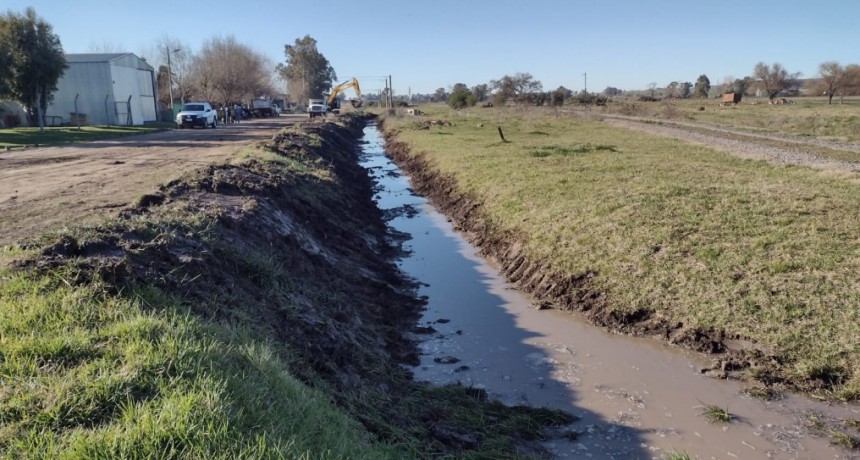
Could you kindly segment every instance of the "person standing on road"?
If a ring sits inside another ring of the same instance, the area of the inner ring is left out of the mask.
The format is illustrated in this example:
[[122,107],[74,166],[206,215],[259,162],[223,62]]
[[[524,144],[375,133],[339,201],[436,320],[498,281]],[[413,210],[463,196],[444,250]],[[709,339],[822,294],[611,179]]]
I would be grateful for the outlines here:
[[234,105],[234,123],[239,123],[241,119],[242,115],[242,108],[238,103]]

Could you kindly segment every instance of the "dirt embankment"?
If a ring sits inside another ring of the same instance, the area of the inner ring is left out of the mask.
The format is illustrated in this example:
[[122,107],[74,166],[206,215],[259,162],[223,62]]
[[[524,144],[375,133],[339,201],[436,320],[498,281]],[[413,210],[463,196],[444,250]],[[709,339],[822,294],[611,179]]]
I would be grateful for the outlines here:
[[426,197],[478,246],[484,256],[494,259],[507,279],[537,299],[537,308],[553,308],[581,312],[589,321],[613,331],[634,335],[653,336],[696,351],[713,355],[712,367],[701,371],[717,378],[743,378],[752,375],[767,386],[776,385],[808,390],[828,386],[827,382],[788,382],[783,375],[783,364],[777,356],[770,355],[751,340],[723,330],[704,330],[688,327],[681,323],[672,323],[655,311],[642,309],[629,313],[610,308],[604,294],[593,289],[590,281],[599,275],[588,272],[570,276],[554,272],[538,260],[531,259],[524,249],[524,242],[520,236],[499,230],[482,210],[482,203],[475,197],[461,192],[454,177],[440,173],[430,165],[425,154],[412,152],[407,144],[397,140],[396,132],[386,132],[386,152],[411,178],[413,189]]
[[136,206],[124,210],[110,225],[72,231],[41,250],[37,258],[15,263],[16,269],[43,273],[68,272],[67,283],[105,285],[108,295],[123,296],[142,288],[154,288],[179,301],[192,316],[219,324],[235,324],[262,338],[289,344],[291,374],[323,391],[381,441],[406,444],[410,450],[436,455],[472,450],[491,457],[542,452],[534,442],[543,426],[570,424],[574,417],[557,411],[508,407],[486,400],[486,392],[459,387],[435,388],[413,382],[401,363],[417,364],[417,347],[403,335],[415,326],[424,302],[416,297],[415,282],[405,279],[392,261],[398,250],[373,199],[373,186],[366,171],[357,164],[357,140],[364,120],[344,117],[345,126],[332,123],[307,123],[296,129],[280,131],[265,147],[283,161],[248,161],[240,165],[211,165],[187,179],[174,181],[141,198]]

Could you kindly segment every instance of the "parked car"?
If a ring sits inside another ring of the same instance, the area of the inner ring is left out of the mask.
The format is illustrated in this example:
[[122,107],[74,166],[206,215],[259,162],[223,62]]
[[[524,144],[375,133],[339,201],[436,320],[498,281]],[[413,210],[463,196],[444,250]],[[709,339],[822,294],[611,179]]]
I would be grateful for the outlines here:
[[180,112],[177,114],[176,119],[177,126],[181,129],[187,127],[199,126],[205,128],[210,127],[215,128],[217,125],[217,113],[208,102],[188,102],[183,105]]

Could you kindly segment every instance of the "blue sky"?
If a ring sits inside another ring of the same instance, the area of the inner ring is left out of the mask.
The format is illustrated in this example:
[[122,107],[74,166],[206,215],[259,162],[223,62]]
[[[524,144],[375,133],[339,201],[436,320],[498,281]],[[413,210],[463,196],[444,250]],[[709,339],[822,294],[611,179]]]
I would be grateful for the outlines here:
[[662,87],[672,81],[694,81],[704,72],[715,85],[728,76],[748,76],[757,62],[779,62],[791,72],[801,72],[804,77],[815,77],[820,63],[831,60],[846,64],[860,64],[860,2],[849,0],[718,1],[630,0],[419,0],[280,0],[198,1],[121,0],[1,0],[0,9],[20,11],[30,5],[55,28],[67,53],[90,52],[108,46],[154,59],[156,42],[167,34],[198,51],[206,39],[231,36],[277,63],[284,61],[283,46],[308,33],[318,41],[318,49],[329,59],[341,81],[356,76],[366,92],[383,88],[382,75],[392,75],[395,94],[425,93],[460,82],[470,86],[518,72],[529,72],[549,90],[562,86],[579,91],[587,83],[589,91],[601,91],[609,85],[626,90],[646,88],[651,81]]

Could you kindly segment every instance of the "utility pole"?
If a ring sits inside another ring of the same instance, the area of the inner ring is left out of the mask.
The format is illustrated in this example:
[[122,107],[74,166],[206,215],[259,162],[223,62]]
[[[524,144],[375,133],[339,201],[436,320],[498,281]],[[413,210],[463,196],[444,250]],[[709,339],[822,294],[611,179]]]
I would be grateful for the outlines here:
[[[171,62],[170,58],[171,52],[169,45],[166,48],[167,55],[168,73],[168,88],[170,105],[171,115],[171,122],[173,119],[174,101],[172,91],[172,75]],[[173,53],[179,52],[180,48],[173,49]]]
[[388,78],[389,93],[388,94],[389,104],[389,108],[392,109],[394,108],[393,103],[393,85],[391,79],[391,75],[389,75]]
[[584,93],[588,94],[587,93],[587,72],[585,73],[583,73],[584,81]]
[[167,55],[168,75],[168,87],[169,97],[171,116],[171,121],[173,121],[173,114],[174,104],[172,90],[172,75],[170,55],[170,49],[169,44],[166,48]]
[[388,109],[389,107],[389,99],[388,95],[389,91],[388,80],[386,77],[385,81],[385,85],[384,94],[386,99],[385,100],[385,108]]

